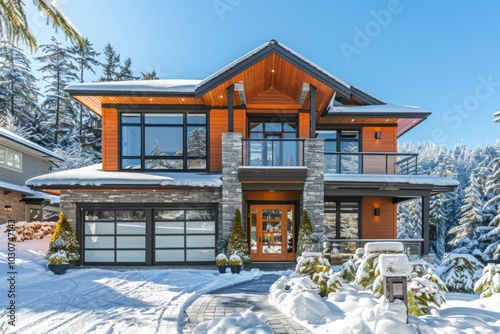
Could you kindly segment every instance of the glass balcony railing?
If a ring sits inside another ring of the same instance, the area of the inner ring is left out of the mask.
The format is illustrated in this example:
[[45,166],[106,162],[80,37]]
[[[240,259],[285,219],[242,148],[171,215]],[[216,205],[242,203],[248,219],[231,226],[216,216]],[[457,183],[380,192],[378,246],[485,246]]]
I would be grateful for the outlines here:
[[325,172],[340,174],[375,174],[398,175],[417,175],[417,166],[418,154],[414,153],[401,153],[363,152],[357,152],[353,153],[341,152],[325,152]]
[[304,139],[243,139],[243,166],[271,166],[286,167],[303,166],[304,164]]

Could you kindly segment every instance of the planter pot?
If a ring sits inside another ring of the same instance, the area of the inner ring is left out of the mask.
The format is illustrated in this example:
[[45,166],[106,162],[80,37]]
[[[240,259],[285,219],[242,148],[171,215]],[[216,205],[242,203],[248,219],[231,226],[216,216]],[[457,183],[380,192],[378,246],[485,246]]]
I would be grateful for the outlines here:
[[242,266],[243,265],[230,265],[231,271],[234,274],[239,274],[241,270]]
[[225,266],[217,266],[217,267],[219,271],[219,273],[224,274],[226,271],[227,265],[223,265]]
[[69,263],[65,263],[67,264],[48,264],[48,269],[52,271],[55,274],[59,274],[57,275],[64,274],[69,268]]

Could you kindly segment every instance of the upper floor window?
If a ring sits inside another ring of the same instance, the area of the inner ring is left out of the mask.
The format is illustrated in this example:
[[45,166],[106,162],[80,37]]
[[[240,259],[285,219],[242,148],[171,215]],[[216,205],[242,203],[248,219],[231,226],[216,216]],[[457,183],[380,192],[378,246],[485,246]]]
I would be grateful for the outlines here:
[[325,172],[344,174],[358,174],[361,170],[361,157],[358,153],[360,152],[360,130],[318,130],[316,134],[316,138],[321,138],[325,140],[324,148],[325,152]]
[[22,153],[19,152],[3,146],[0,146],[0,165],[1,165],[15,169],[22,171]]
[[145,170],[154,169],[183,170],[206,170],[207,145],[206,130],[206,113],[185,113],[181,112],[171,113],[121,113],[121,169],[141,169]]

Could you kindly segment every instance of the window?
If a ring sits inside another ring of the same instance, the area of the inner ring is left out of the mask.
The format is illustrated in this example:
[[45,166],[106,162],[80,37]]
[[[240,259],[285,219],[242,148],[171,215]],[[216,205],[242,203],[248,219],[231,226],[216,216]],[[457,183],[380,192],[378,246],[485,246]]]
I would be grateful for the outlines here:
[[136,169],[149,170],[153,169],[176,170],[206,170],[207,162],[206,113],[150,113],[121,113],[121,169]]
[[[325,201],[324,208],[324,224],[325,234],[328,239],[359,239],[360,204],[359,200],[354,199],[352,200],[339,200]],[[356,242],[351,243],[346,243],[346,247],[351,249],[353,252],[356,248]]]
[[21,170],[22,170],[22,153],[19,152],[5,147],[4,146],[0,146],[0,165],[14,169]]
[[360,130],[323,130],[317,131],[316,137],[321,138],[325,140],[325,172],[344,174],[357,174],[361,173],[361,157],[358,153],[360,152]]

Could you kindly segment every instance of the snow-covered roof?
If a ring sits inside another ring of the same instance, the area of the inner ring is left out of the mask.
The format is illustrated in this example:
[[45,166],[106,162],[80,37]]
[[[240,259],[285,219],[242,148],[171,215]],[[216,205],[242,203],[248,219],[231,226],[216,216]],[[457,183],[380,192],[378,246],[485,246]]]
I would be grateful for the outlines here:
[[61,161],[66,160],[61,156],[45,148],[26,139],[7,130],[0,128],[0,137],[2,137],[19,144],[31,150],[33,150]]
[[33,193],[33,195],[29,195],[24,198],[25,199],[42,199],[48,201],[50,204],[55,205],[59,205],[60,203],[60,198],[59,196],[50,194],[43,192],[31,190]]
[[412,268],[409,263],[408,258],[406,254],[381,254],[379,257],[379,267],[381,275],[387,277],[406,277],[412,273]]
[[89,92],[110,94],[123,93],[133,94],[134,93],[151,93],[155,94],[166,93],[187,93],[194,94],[196,85],[201,82],[199,80],[183,79],[164,79],[160,80],[144,80],[124,81],[102,82],[98,82],[74,84],[68,86],[64,89],[73,94],[78,95],[78,91],[89,95]]
[[425,175],[396,175],[374,174],[344,174],[326,173],[324,175],[324,180],[328,182],[360,183],[387,183],[388,186],[396,184],[419,185],[424,185],[444,187],[455,187],[459,185],[459,181],[450,178],[437,176]]
[[375,105],[353,106],[332,106],[328,111],[327,116],[340,116],[344,113],[362,113],[360,114],[368,113],[376,115],[377,113],[384,114],[416,114],[420,115],[425,114],[430,114],[430,112],[420,107],[416,106],[411,106],[396,104],[383,104],[381,105]]
[[26,184],[31,187],[42,187],[55,189],[59,187],[88,187],[107,186],[111,187],[126,186],[136,187],[139,186],[151,186],[198,187],[222,187],[221,174],[194,173],[182,172],[157,172],[123,171],[102,171],[101,163],[90,166],[48,174],[29,179]]
[[365,252],[368,253],[391,252],[403,252],[404,250],[404,245],[400,242],[368,242],[364,247]]
[[25,186],[22,186],[7,182],[3,181],[0,181],[0,189],[6,191],[10,191],[22,194],[23,195],[34,195],[35,193],[34,191]]

